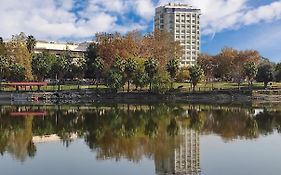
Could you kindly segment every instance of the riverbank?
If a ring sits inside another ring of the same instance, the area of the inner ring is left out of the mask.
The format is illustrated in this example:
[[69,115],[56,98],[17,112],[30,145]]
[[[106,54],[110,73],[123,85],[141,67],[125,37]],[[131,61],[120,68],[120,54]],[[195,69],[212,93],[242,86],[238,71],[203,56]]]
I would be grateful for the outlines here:
[[59,103],[144,103],[177,102],[218,104],[236,103],[239,104],[250,103],[254,102],[259,103],[281,103],[281,90],[271,90],[255,91],[243,90],[245,91],[237,90],[232,90],[201,92],[191,92],[187,93],[177,92],[171,92],[164,94],[160,94],[145,92],[128,92],[111,93],[101,92],[99,93],[88,90],[80,90],[78,91],[71,91],[49,92],[2,92],[0,94],[0,103],[17,102],[23,103],[34,102]]

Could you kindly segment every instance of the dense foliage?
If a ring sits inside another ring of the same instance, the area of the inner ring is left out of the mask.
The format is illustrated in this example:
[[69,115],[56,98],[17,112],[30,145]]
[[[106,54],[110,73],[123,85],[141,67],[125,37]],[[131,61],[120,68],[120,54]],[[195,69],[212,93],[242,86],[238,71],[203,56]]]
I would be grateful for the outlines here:
[[[97,86],[101,83],[105,84],[116,91],[121,88],[127,83],[127,91],[129,92],[132,85],[137,89],[146,87],[149,83],[149,90],[158,91],[158,93],[163,93],[163,89],[166,89],[166,83],[170,83],[169,89],[173,87],[173,82],[192,82],[193,90],[200,81],[206,82],[223,81],[235,82],[239,85],[247,80],[251,86],[255,80],[265,82],[265,88],[270,81],[281,81],[280,77],[281,73],[280,63],[276,65],[261,57],[257,51],[251,50],[238,51],[232,48],[223,48],[219,54],[213,56],[206,54],[200,55],[195,66],[180,67],[179,63],[182,49],[179,42],[174,42],[169,33],[157,31],[143,36],[137,31],[133,31],[123,35],[117,33],[111,34],[101,33],[97,34],[95,42],[90,43],[84,56],[78,56],[67,49],[62,53],[55,55],[48,52],[44,53],[33,53],[36,43],[36,39],[32,36],[27,36],[23,33],[13,36],[12,40],[5,42],[0,37],[0,80],[13,81],[43,81],[46,79],[56,79],[59,83],[66,79],[79,80],[84,78],[91,79]],[[13,76],[18,75],[18,77]]]

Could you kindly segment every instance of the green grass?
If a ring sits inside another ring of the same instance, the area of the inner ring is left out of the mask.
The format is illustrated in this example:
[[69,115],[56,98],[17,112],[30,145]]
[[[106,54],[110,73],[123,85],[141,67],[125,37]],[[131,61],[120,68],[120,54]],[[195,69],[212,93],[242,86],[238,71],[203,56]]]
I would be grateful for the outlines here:
[[[237,83],[223,82],[217,82],[213,83],[199,83],[196,88],[196,91],[209,91],[213,89],[213,88],[218,89],[226,90],[231,89],[238,89],[238,87]],[[184,86],[181,89],[182,92],[187,92],[191,91],[191,88],[190,83],[174,83],[173,87],[176,89],[180,86]],[[66,85],[61,85],[61,90],[78,90],[78,85],[68,84]],[[58,90],[58,86],[54,85],[49,85],[45,87],[41,87],[42,92],[43,91],[56,91]],[[85,85],[81,85],[80,84],[79,89],[86,89],[95,90],[97,86],[93,85],[88,85],[90,86]],[[263,87],[263,83],[254,83],[252,88],[260,89],[264,88]],[[11,87],[7,87],[3,88],[2,86],[2,91],[15,91],[15,88]],[[281,88],[281,83],[278,83],[274,82],[271,87],[277,88]],[[98,89],[101,90],[108,88],[104,85],[99,85]],[[248,87],[248,83],[243,83],[239,86],[242,87]],[[136,88],[132,85],[130,85],[130,89],[131,91]],[[38,91],[37,87],[33,87],[32,90],[34,91]],[[125,85],[124,88],[125,92],[127,89],[127,85]],[[148,90],[148,87],[147,87],[142,90]],[[24,89],[20,90],[24,92]],[[4,84],[5,83],[1,84],[4,85]],[[122,91],[122,89],[119,90]]]

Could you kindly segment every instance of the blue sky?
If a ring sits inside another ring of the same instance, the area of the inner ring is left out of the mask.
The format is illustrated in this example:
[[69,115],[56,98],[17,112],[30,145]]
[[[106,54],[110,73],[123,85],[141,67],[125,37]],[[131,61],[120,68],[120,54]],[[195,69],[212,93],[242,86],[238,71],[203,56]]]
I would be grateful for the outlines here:
[[1,22],[0,31],[0,35],[6,39],[22,31],[28,34],[32,34],[38,39],[44,40],[65,41],[76,41],[91,40],[96,32],[113,32],[117,31],[123,33],[131,30],[138,29],[144,33],[153,31],[153,19],[155,7],[171,2],[175,2],[186,3],[198,8],[202,9],[202,28],[202,52],[213,54],[217,53],[224,47],[233,47],[237,49],[256,49],[264,56],[276,62],[281,62],[281,52],[280,48],[281,42],[281,0],[43,0],[27,0],[23,2],[22,0],[0,0],[0,18]]

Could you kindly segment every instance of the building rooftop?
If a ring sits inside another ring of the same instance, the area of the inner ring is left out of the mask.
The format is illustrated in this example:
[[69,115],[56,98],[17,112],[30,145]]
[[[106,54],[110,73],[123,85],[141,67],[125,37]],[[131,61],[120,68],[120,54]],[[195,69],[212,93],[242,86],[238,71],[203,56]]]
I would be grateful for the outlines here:
[[168,4],[158,7],[159,8],[164,8],[169,10],[173,10],[171,11],[167,11],[170,12],[193,12],[197,11],[200,12],[200,9],[192,7],[191,5],[178,3],[168,3]]
[[74,43],[60,43],[52,41],[48,42],[49,41],[37,41],[37,42],[35,46],[35,50],[52,50],[63,51],[68,50],[76,52],[85,52],[87,50],[88,44],[89,43],[82,43],[78,44]]

